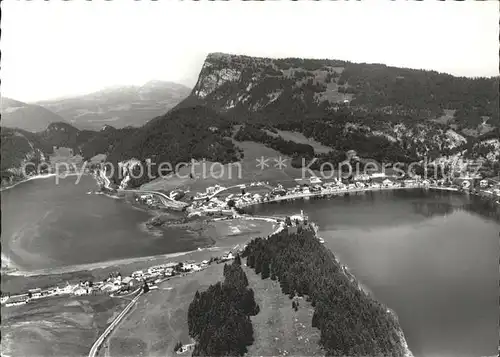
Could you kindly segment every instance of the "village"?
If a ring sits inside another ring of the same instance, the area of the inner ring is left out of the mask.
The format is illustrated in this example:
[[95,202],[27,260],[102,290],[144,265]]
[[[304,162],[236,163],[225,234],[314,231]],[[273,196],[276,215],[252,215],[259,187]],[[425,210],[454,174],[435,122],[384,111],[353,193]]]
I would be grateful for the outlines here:
[[[242,217],[249,219],[268,219],[278,224],[277,232],[284,227],[296,225],[307,220],[303,213],[292,218],[280,219],[273,217],[254,217],[247,215],[243,209],[250,206],[268,202],[275,202],[299,199],[319,198],[352,193],[381,190],[390,190],[412,188],[422,188],[471,193],[495,199],[499,204],[500,196],[500,182],[493,180],[469,176],[458,178],[452,181],[444,180],[423,179],[417,176],[410,179],[400,179],[380,173],[358,175],[349,181],[336,179],[325,181],[313,176],[307,179],[298,179],[290,183],[279,183],[273,186],[267,182],[255,182],[227,187],[217,185],[207,188],[206,192],[194,194],[187,209],[187,217],[200,216],[212,216],[214,220]],[[25,304],[39,299],[57,296],[76,296],[98,294],[112,294],[116,296],[132,294],[140,289],[152,290],[157,288],[157,284],[172,277],[195,272],[205,269],[211,264],[233,260],[238,251],[233,249],[222,256],[199,262],[189,261],[178,263],[174,262],[153,266],[144,271],[140,270],[124,277],[119,273],[111,274],[107,279],[100,281],[87,281],[44,289],[36,288],[17,295],[4,294],[1,298],[1,304],[7,307]],[[154,194],[139,194],[136,200],[151,207],[161,207],[161,201],[156,198]],[[188,192],[176,192],[171,195],[178,198],[186,196]]]
[[132,294],[142,289],[146,292],[147,291],[156,289],[158,284],[175,276],[179,276],[203,270],[211,264],[222,263],[234,259],[236,253],[231,251],[221,256],[202,261],[198,263],[193,261],[177,262],[172,262],[150,267],[146,270],[141,270],[135,271],[129,276],[123,276],[118,272],[110,274],[107,279],[100,281],[84,281],[74,284],[67,283],[63,286],[58,286],[44,289],[38,288],[31,289],[26,292],[15,295],[6,294],[1,296],[1,304],[7,307],[22,305],[27,303],[34,302],[40,299],[61,296],[75,296],[105,294],[110,294],[113,296],[120,296]]
[[[236,246],[219,256],[197,262],[190,260],[179,262],[171,262],[152,266],[144,270],[133,271],[129,276],[122,276],[119,272],[111,273],[108,278],[100,281],[82,281],[72,284],[68,282],[64,285],[47,288],[35,288],[16,295],[2,294],[1,304],[6,307],[10,307],[33,303],[41,299],[55,297],[68,296],[77,296],[107,294],[113,297],[133,295],[141,290],[145,293],[158,288],[158,284],[175,277],[179,277],[204,270],[213,264],[221,264],[232,260],[246,248],[246,244]],[[308,218],[303,211],[298,214],[281,218],[265,217],[259,218],[251,217],[247,219],[261,219],[273,222],[274,230],[268,237],[281,231],[286,228],[291,232],[296,232],[299,226],[308,224]],[[311,227],[317,234],[317,227],[311,223]],[[319,242],[324,243],[323,239],[317,236]]]
[[[340,180],[336,178],[331,180],[322,180],[315,176],[305,179],[297,179],[292,182],[272,184],[268,182],[255,182],[227,187],[219,185],[208,187],[205,192],[197,192],[191,199],[187,208],[188,216],[219,214],[235,217],[244,212],[243,208],[263,203],[284,201],[302,198],[304,199],[328,197],[328,196],[370,191],[415,188],[420,188],[461,192],[484,196],[498,201],[500,197],[500,182],[490,179],[483,179],[478,176],[469,175],[450,180],[423,179],[419,176],[403,179],[381,173],[357,175],[350,180]],[[137,200],[151,207],[161,207],[161,201],[152,194],[138,196]],[[171,194],[175,197],[188,197],[190,192],[182,192],[178,190]]]

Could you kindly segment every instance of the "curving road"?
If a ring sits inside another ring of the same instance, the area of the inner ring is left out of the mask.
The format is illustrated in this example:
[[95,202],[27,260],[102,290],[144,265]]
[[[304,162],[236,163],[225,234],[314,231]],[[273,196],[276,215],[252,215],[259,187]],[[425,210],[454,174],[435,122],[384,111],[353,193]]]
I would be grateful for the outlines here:
[[264,185],[255,186],[251,186],[247,184],[236,184],[238,185],[234,185],[227,187],[223,188],[220,190],[208,196],[206,196],[210,199],[223,192],[233,188],[239,188],[242,186],[246,186],[247,190],[250,187],[264,187],[271,188],[272,190],[272,186],[266,184]]
[[[148,190],[132,189],[117,189],[118,192],[130,192],[148,194],[158,195],[165,206],[168,207],[182,208],[188,205],[187,203],[183,202],[177,201],[173,199],[167,195],[161,192]],[[109,179],[103,171],[99,169],[99,175],[104,182],[105,189],[113,190],[110,186],[111,183]]]
[[105,340],[114,329],[121,321],[129,311],[143,293],[142,288],[136,297],[135,297],[113,321],[99,337],[92,346],[88,355],[90,357],[95,357],[99,349]]
[[142,194],[150,194],[159,196],[163,204],[168,207],[169,206],[173,207],[182,208],[189,205],[186,203],[181,201],[177,201],[173,199],[167,195],[161,192],[155,191],[146,190],[134,189],[128,189],[124,190],[122,189],[117,190],[120,192],[130,192]]

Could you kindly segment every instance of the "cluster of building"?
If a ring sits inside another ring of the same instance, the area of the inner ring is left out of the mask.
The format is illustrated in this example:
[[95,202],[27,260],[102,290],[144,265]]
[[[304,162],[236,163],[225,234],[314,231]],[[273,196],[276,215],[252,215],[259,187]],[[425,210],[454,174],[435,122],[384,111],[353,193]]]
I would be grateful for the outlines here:
[[[479,191],[483,193],[483,194],[497,196],[495,197],[500,198],[500,181],[496,181],[491,179],[484,179],[479,181]],[[472,186],[474,189],[474,185],[469,185],[467,186]],[[478,189],[477,185],[475,188]]]
[[78,296],[92,294],[95,288],[92,285],[92,283],[87,281],[76,284],[71,284],[67,283],[65,286],[61,286],[44,289],[38,288],[31,289],[24,293],[16,295],[5,294],[1,298],[1,303],[6,305],[6,307],[22,305],[32,301],[44,298],[67,295],[73,295]]
[[[268,182],[264,183],[252,183],[248,185],[239,185],[241,192],[227,195],[217,195],[226,189],[219,185],[208,188],[206,193],[200,194],[195,202],[191,205],[190,210],[198,213],[217,212],[229,215],[235,215],[234,208],[241,208],[259,203],[299,198],[307,198],[313,196],[318,196],[360,191],[421,187],[426,188],[438,188],[459,191],[467,190],[471,192],[491,195],[500,197],[500,183],[490,180],[481,179],[477,177],[462,177],[454,179],[424,179],[418,175],[411,178],[399,178],[395,176],[389,176],[384,173],[360,174],[348,180],[334,179],[327,181],[314,176],[307,179],[297,179],[295,186],[284,188],[281,184],[271,187]],[[268,192],[253,193],[245,191],[248,186],[265,185],[270,188]]]
[[[429,181],[424,181],[417,179],[396,180],[395,178],[386,176],[383,174],[373,174],[371,175],[360,175],[349,181],[345,180],[334,179],[330,181],[323,181],[317,177],[311,177],[307,179],[297,179],[294,187],[285,188],[280,184],[271,187],[268,182],[255,182],[245,185],[232,186],[241,188],[241,193],[234,193],[227,195],[217,195],[228,189],[218,185],[207,188],[207,192],[198,195],[190,207],[190,212],[219,212],[226,213],[230,215],[234,213],[233,208],[242,208],[251,205],[266,202],[303,197],[305,198],[316,195],[325,195],[357,190],[380,189],[386,188],[409,187],[417,187],[423,185],[430,185]],[[248,187],[265,185],[269,188],[268,192],[247,192]]]
[[239,188],[243,190],[248,187],[252,187],[269,185],[269,182],[256,181],[258,182],[252,182],[248,184],[244,184],[227,187],[222,186],[217,184],[211,187],[207,187],[205,192],[197,192],[193,199],[194,201],[193,206],[204,204],[202,203],[212,199],[218,194],[231,188]]
[[2,294],[1,299],[1,304],[7,307],[22,305],[44,298],[60,296],[77,296],[103,294],[112,294],[116,295],[127,294],[147,285],[150,290],[155,289],[160,282],[176,275],[200,271],[204,269],[213,263],[219,263],[228,261],[234,259],[235,255],[230,251],[219,257],[215,257],[210,260],[204,260],[201,262],[189,261],[176,263],[174,262],[153,266],[145,270],[134,271],[130,276],[121,277],[123,276],[119,273],[110,274],[107,279],[100,281],[84,281],[74,284],[67,283],[63,286],[53,287],[45,289],[37,288],[31,289],[24,293],[15,295],[6,294]]
[[137,203],[138,202],[142,204],[145,204],[152,207],[153,206],[158,206],[162,203],[160,199],[155,195],[151,194],[140,194],[142,195],[138,195],[135,199]]
[[194,197],[194,201],[201,201],[209,199],[213,196],[222,191],[226,190],[226,188],[220,185],[216,184],[216,185],[209,187],[207,187],[205,192],[197,192],[195,196]]

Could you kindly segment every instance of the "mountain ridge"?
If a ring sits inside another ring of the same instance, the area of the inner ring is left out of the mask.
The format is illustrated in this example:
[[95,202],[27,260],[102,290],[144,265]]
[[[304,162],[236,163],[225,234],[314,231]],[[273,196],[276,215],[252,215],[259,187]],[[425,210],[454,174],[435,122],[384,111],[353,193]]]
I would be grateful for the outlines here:
[[1,124],[3,127],[16,128],[32,132],[36,132],[44,130],[51,124],[55,122],[64,122],[65,120],[59,115],[41,106],[34,104],[30,104],[6,97],[1,97],[1,115],[2,113]]
[[[319,163],[337,161],[353,149],[360,157],[381,162],[418,162],[426,158],[430,160],[447,160],[458,157],[480,159],[486,163],[488,172],[498,172],[496,164],[500,159],[500,121],[498,115],[498,94],[494,89],[500,78],[468,79],[430,71],[404,69],[375,64],[358,64],[345,61],[289,58],[285,59],[258,58],[219,53],[208,54],[202,67],[196,84],[188,96],[170,109],[150,118],[140,127],[117,128],[111,123],[100,123],[99,132],[82,131],[78,136],[74,130],[44,132],[41,138],[52,145],[68,145],[87,158],[103,153],[116,163],[134,159],[175,163],[192,158],[209,158],[215,161],[231,162],[239,157],[238,141],[248,140],[260,143],[291,157],[295,165],[303,159],[318,159]],[[277,131],[296,132],[332,150],[318,153],[308,144],[295,143],[268,133]],[[162,86],[163,83],[149,82],[148,87]],[[137,89],[128,87],[124,90],[135,94]],[[229,137],[237,140],[230,144]],[[236,124],[239,129],[233,133]]]
[[437,119],[446,114],[445,110],[454,111],[451,118],[460,130],[471,128],[483,123],[485,116],[493,126],[500,126],[498,107],[498,86],[500,77],[471,79],[430,71],[392,67],[381,64],[362,64],[338,60],[329,60],[286,58],[277,59],[226,54],[222,53],[212,53],[207,55],[196,84],[191,95],[222,111],[251,111],[254,117],[259,113],[272,114],[281,105],[287,104],[302,115],[310,112],[323,113],[334,110],[346,102],[352,111],[372,112],[395,116],[411,116],[415,119],[424,120]]
[[59,99],[39,101],[35,103],[55,112],[80,129],[99,130],[104,124],[109,124],[117,128],[123,128],[129,126],[140,127],[151,119],[164,114],[187,96],[191,89],[181,84],[166,81],[152,80],[140,85],[122,85],[109,87],[87,94]]

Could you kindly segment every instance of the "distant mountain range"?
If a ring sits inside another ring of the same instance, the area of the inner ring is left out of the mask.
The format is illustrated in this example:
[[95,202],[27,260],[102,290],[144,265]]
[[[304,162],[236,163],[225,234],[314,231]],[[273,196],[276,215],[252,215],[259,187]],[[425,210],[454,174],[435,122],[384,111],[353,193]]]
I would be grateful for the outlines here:
[[97,92],[75,97],[43,101],[28,104],[9,98],[3,97],[1,106],[2,114],[1,126],[6,127],[17,128],[32,132],[39,132],[45,130],[50,123],[67,122],[82,130],[99,130],[105,125],[111,125],[116,128],[121,128],[129,126],[138,127],[155,117],[163,115],[189,95],[191,89],[181,84],[162,81],[151,81],[142,86],[118,86],[107,88]]
[[[321,163],[343,160],[346,152],[354,149],[359,157],[385,162],[415,162],[426,157],[431,160],[459,155],[486,160],[489,172],[498,171],[500,158],[499,78],[463,78],[435,72],[344,61],[289,58],[275,59],[215,53],[208,55],[192,92],[184,86],[165,82],[150,82],[141,87],[118,87],[75,98],[36,103],[65,118],[68,123],[60,123],[37,135],[37,139],[50,146],[67,145],[88,158],[101,153],[108,155],[108,160],[120,162],[132,159],[175,163],[208,157],[212,161],[228,162],[238,160],[242,155],[236,143],[228,139],[238,127],[234,140],[258,142],[294,159],[292,164],[316,157]],[[278,132],[297,132],[329,148],[331,152],[316,153],[311,145],[294,143],[279,136]],[[90,132],[81,129],[101,129],[105,130]]]
[[64,122],[65,120],[59,115],[41,106],[34,104],[29,104],[8,98],[2,96],[1,101],[1,127],[19,128],[31,132],[37,132],[45,130],[51,123],[58,122]]
[[119,128],[130,126],[138,127],[155,117],[162,115],[189,95],[191,89],[181,84],[162,81],[151,81],[141,86],[121,86],[108,88],[97,92],[76,97],[37,102],[37,104],[61,116],[68,122],[80,129],[98,130],[106,124]]

